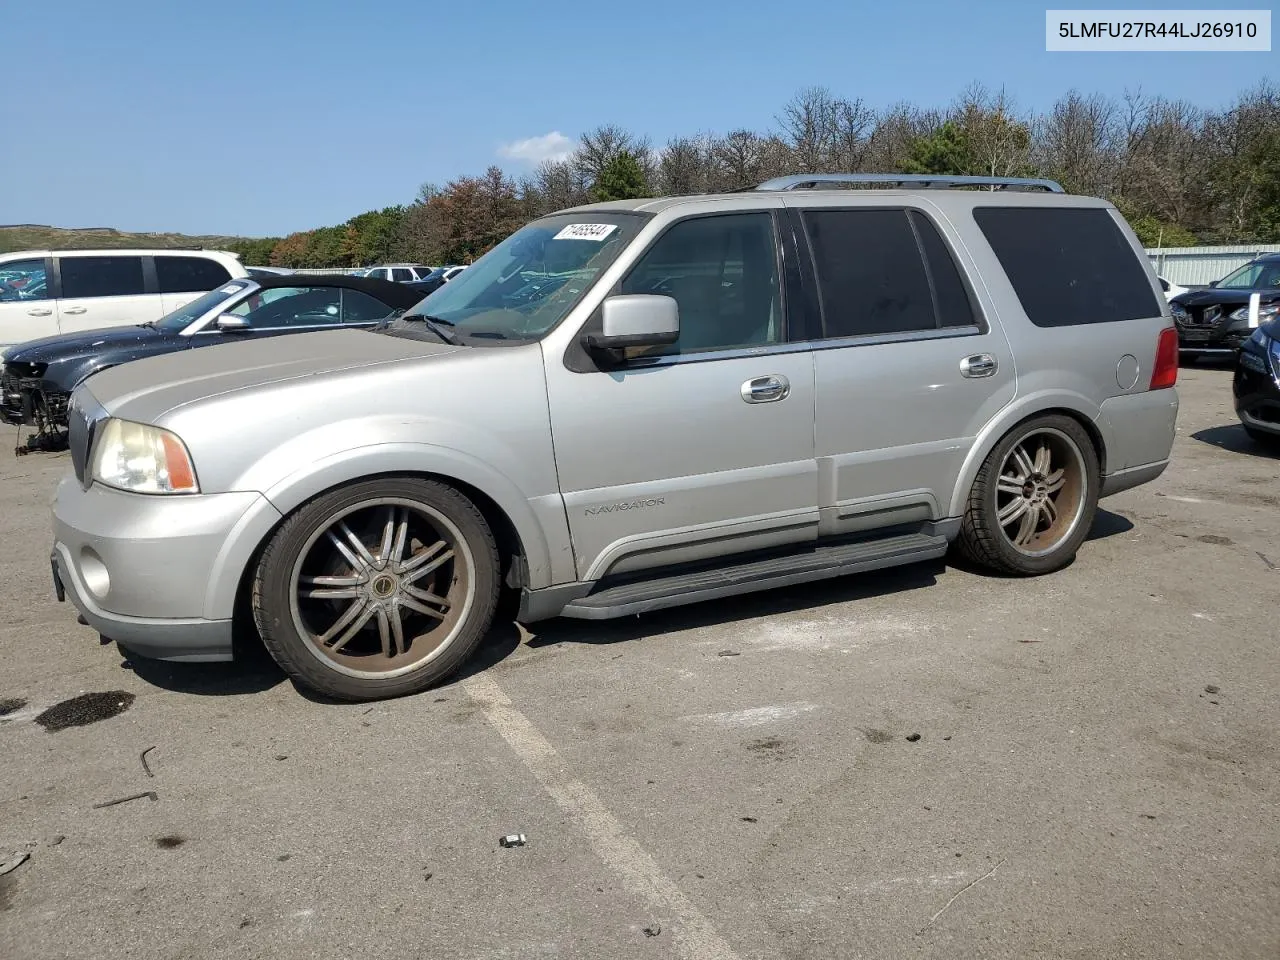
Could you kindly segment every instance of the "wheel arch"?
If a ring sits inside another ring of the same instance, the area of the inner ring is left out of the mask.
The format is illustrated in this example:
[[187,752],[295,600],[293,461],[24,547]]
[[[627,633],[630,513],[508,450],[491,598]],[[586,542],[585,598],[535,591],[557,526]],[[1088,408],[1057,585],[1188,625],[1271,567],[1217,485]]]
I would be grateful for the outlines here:
[[1010,433],[1034,418],[1051,415],[1067,416],[1080,424],[1091,439],[1099,464],[1101,476],[1106,476],[1107,454],[1105,439],[1097,421],[1101,409],[1079,394],[1056,394],[1027,398],[1002,410],[1001,415],[989,423],[978,436],[964,462],[950,501],[948,516],[954,517],[963,515],[965,503],[980,468],[997,444]]
[[[259,509],[253,510],[238,524],[215,562],[205,603],[206,616],[224,618],[243,604],[244,593],[267,544],[285,520],[314,498],[356,482],[393,477],[412,477],[434,480],[450,485],[472,500],[489,525],[503,559],[502,579],[506,586],[545,587],[564,579],[572,579],[572,551],[568,549],[567,523],[558,494],[531,502],[499,474],[480,465],[467,469],[470,458],[460,455],[452,461],[428,455],[441,451],[413,444],[411,450],[393,450],[401,445],[383,445],[373,448],[378,455],[368,457],[344,455],[338,460],[313,463],[265,491]],[[559,538],[565,548],[552,552],[547,535]],[[548,531],[544,525],[557,523],[566,529]],[[423,469],[423,463],[440,464],[436,469]]]

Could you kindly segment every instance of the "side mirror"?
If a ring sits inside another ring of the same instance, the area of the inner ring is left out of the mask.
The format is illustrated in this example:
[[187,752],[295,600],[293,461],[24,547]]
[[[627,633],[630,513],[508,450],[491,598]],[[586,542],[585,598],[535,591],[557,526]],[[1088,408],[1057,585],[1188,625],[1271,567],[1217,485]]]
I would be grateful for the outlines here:
[[675,343],[680,335],[678,302],[673,298],[660,295],[636,294],[612,296],[602,303],[602,332],[588,334],[585,338],[586,348],[593,350],[620,350],[633,347],[647,347]]
[[1218,286],[1219,280],[1211,280],[1208,285],[1211,289]]
[[219,332],[228,333],[247,332],[250,328],[250,324],[248,320],[242,317],[232,314],[221,314],[216,321],[216,326]]

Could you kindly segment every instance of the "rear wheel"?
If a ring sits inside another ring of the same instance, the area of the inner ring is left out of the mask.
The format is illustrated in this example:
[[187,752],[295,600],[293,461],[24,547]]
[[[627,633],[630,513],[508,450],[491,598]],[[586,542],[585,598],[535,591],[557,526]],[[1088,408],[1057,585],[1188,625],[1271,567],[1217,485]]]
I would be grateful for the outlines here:
[[253,602],[256,624],[271,655],[298,683],[343,700],[372,700],[420,691],[456,670],[476,647],[492,620],[499,590],[498,555],[492,534],[477,508],[457,490],[438,482],[410,477],[360,482],[323,495],[304,505],[279,528],[262,555],[254,585]]
[[971,561],[1001,572],[1027,576],[1051,572],[1070,564],[1093,523],[1100,486],[1100,467],[1090,436],[1078,422],[1063,415],[1049,415],[1026,421],[999,442],[985,461],[971,489],[961,527],[959,548]]

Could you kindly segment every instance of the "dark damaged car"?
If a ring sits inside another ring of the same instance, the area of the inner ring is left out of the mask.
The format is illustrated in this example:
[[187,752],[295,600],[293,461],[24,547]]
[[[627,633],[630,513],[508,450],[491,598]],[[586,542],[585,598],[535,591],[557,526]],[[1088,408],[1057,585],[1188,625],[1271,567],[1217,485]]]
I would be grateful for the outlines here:
[[30,341],[7,348],[0,371],[0,421],[35,427],[37,437],[57,436],[66,428],[68,395],[80,382],[99,371],[138,359],[234,341],[330,329],[372,327],[399,315],[422,299],[422,294],[398,283],[378,279],[340,275],[262,275],[231,280],[155,322],[85,331]]
[[[1256,259],[1242,266],[1206,289],[1190,290],[1171,299],[1170,310],[1178,331],[1179,349],[1184,355],[1234,355],[1252,334],[1258,323],[1266,322],[1280,314],[1280,254],[1270,254]],[[1254,293],[1259,294],[1259,314],[1251,327],[1250,300]]]
[[1254,441],[1280,452],[1280,319],[1272,318],[1262,322],[1241,347],[1233,382],[1234,403],[1236,412],[1245,430]]

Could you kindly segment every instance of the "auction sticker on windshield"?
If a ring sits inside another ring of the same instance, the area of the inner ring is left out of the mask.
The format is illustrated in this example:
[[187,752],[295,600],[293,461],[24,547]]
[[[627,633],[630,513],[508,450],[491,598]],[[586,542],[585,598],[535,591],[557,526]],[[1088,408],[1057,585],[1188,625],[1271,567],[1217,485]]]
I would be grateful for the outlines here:
[[565,239],[604,241],[617,227],[613,224],[602,224],[580,223],[566,226],[551,239]]

